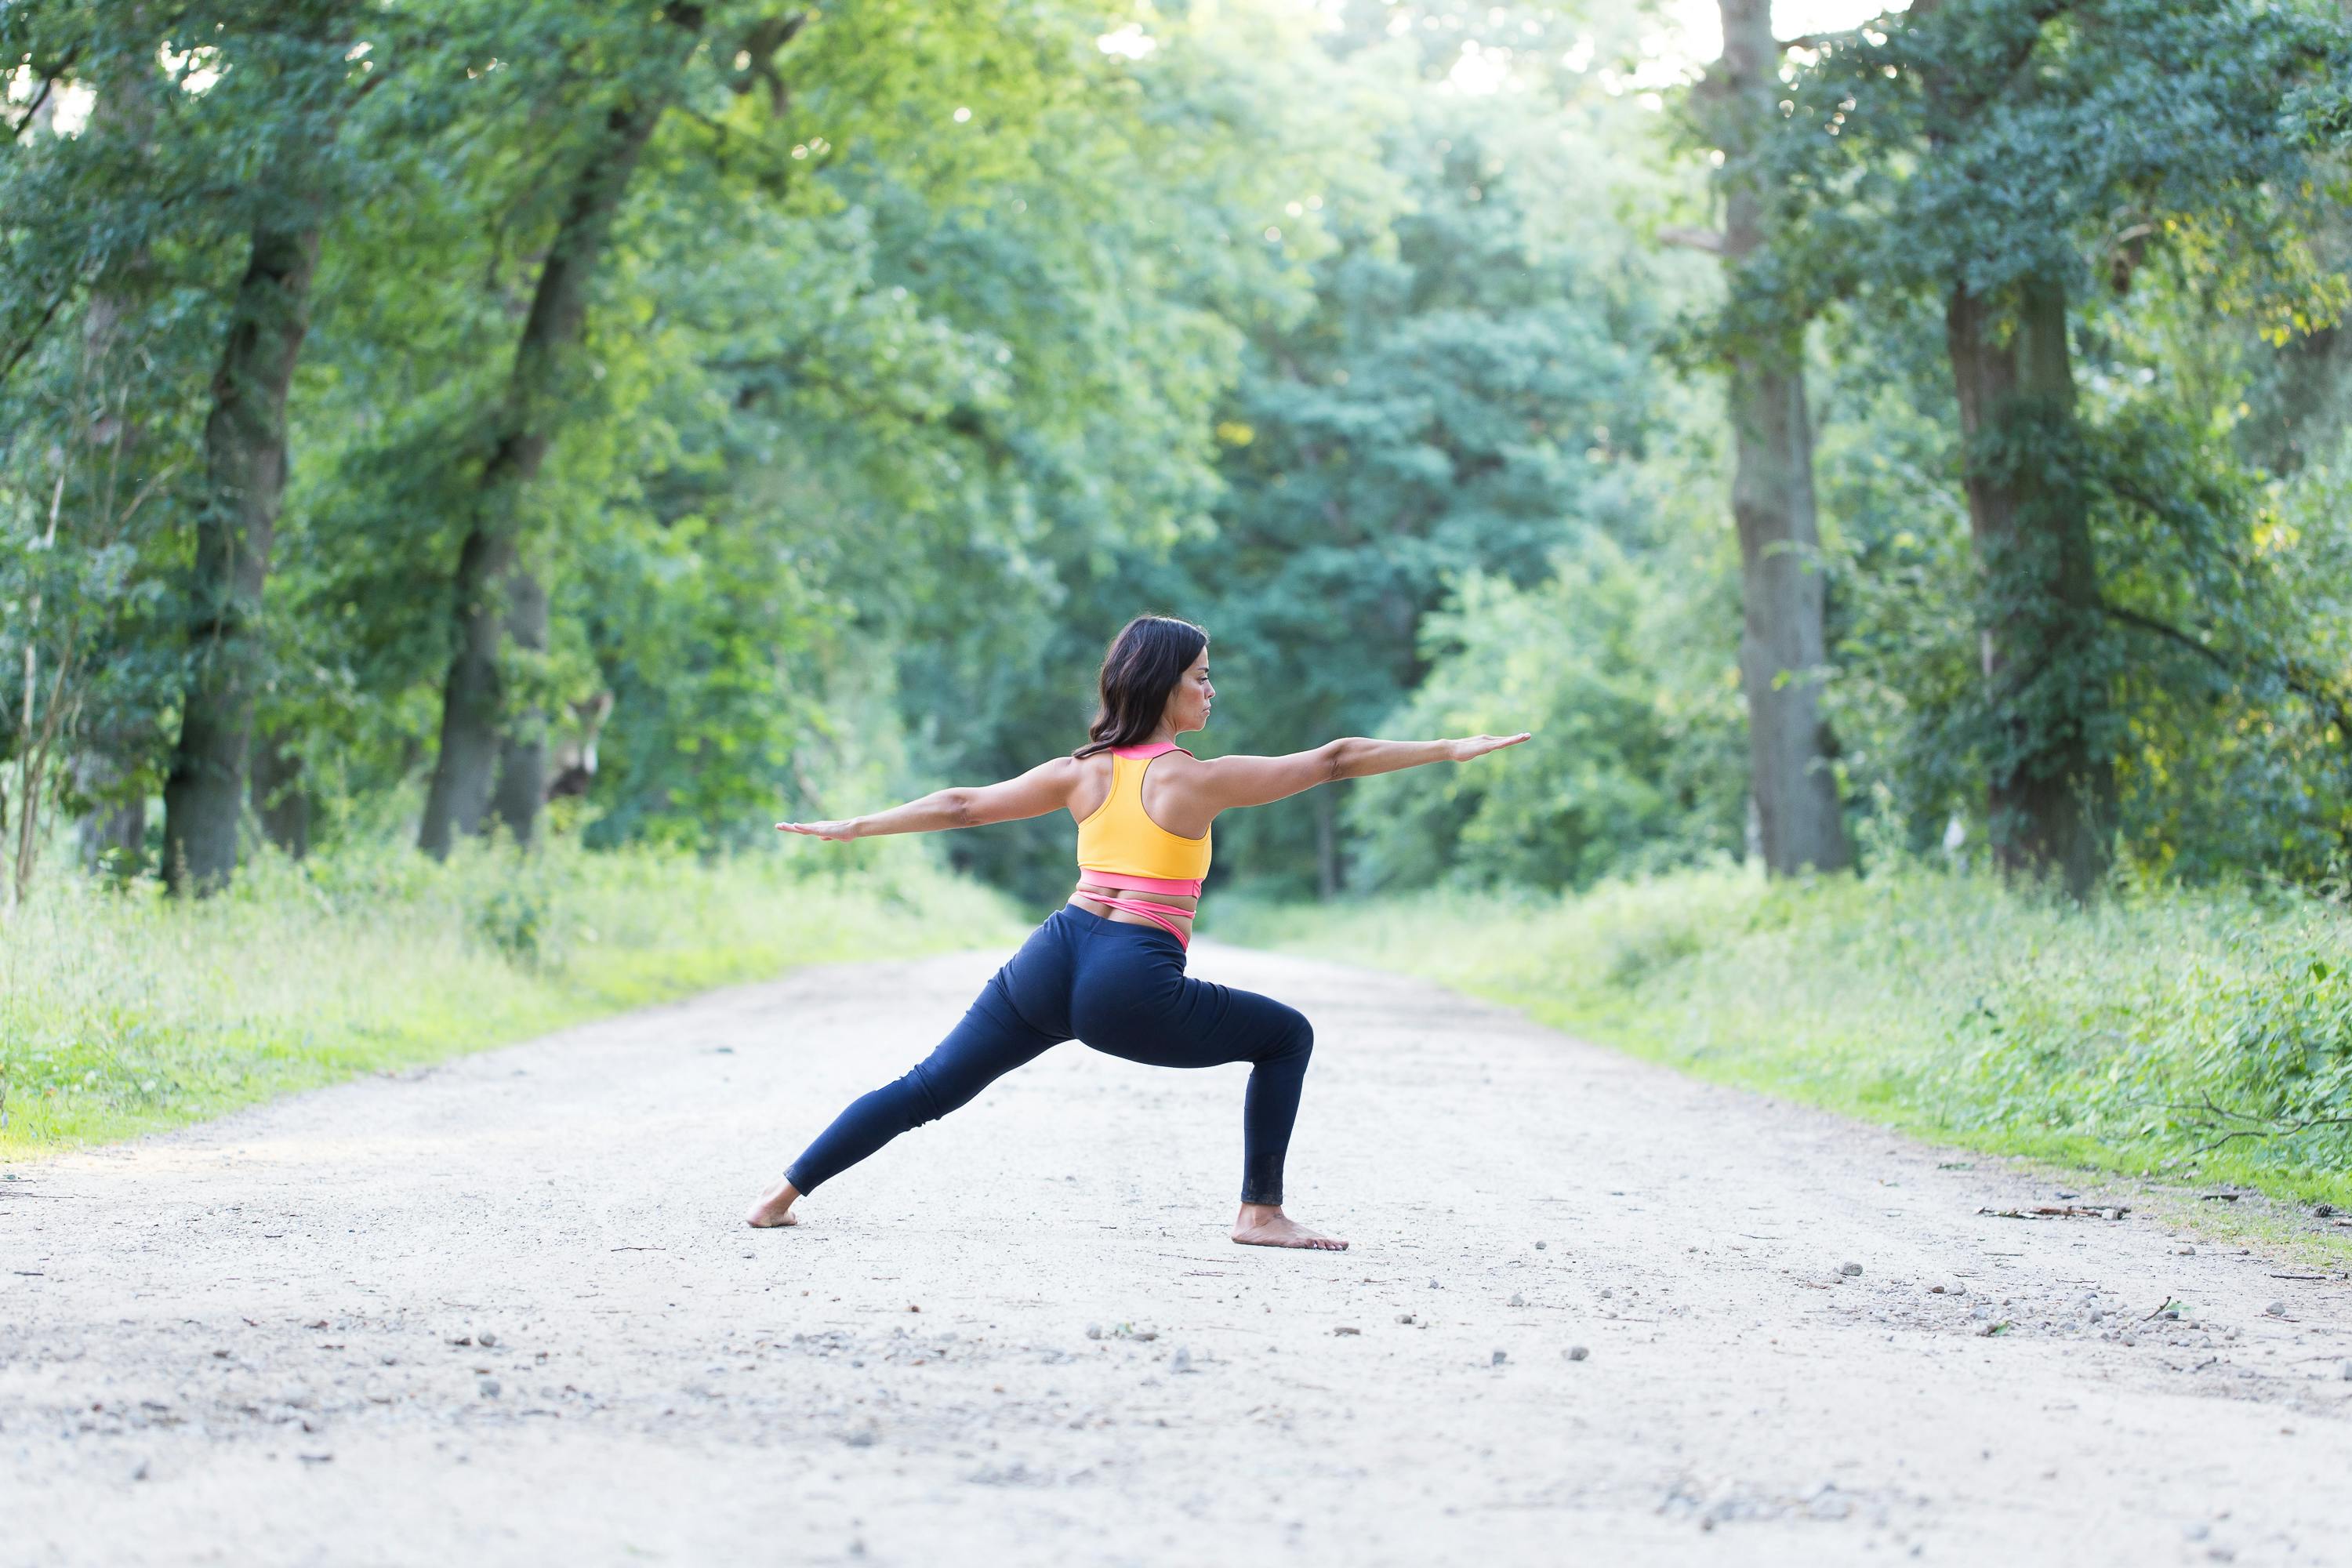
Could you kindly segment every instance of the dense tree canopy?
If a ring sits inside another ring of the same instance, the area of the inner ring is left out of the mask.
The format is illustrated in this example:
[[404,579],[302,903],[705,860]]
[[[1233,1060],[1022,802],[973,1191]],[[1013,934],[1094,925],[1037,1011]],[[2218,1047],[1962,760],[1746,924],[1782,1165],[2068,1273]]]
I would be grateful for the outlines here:
[[[2329,877],[2352,842],[2352,524],[2347,521],[2347,25],[2336,6],[2229,0],[1925,0],[1848,31],[1672,65],[1649,15],[1594,5],[915,3],[660,5],[80,1],[0,7],[9,134],[0,162],[0,792],[12,889],[68,830],[92,861],[201,891],[268,843],[555,832],[719,850],[929,781],[1002,776],[1077,742],[1103,640],[1150,608],[1207,624],[1223,700],[1203,749],[1286,751],[1348,732],[1535,727],[1538,741],[1508,775],[1413,773],[1291,801],[1221,829],[1219,872],[1297,893],[1451,880],[1550,886],[1758,847],[1780,868],[1956,844],[2025,873]],[[1064,828],[1045,820],[956,840],[958,862],[1042,898],[1061,882]],[[1795,532],[1756,528],[1762,460],[1804,480]],[[1827,817],[1783,850],[1781,754]]]

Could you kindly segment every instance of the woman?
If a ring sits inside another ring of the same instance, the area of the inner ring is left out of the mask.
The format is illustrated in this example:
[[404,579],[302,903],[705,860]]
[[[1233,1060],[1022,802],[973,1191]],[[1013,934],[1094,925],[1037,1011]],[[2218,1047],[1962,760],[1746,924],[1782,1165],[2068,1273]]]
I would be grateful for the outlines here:
[[1184,976],[1185,954],[1211,855],[1211,824],[1222,811],[1278,800],[1327,782],[1474,757],[1527,740],[1528,735],[1412,742],[1349,738],[1290,755],[1195,759],[1174,738],[1206,727],[1213,699],[1203,630],[1187,622],[1149,615],[1131,621],[1114,639],[1099,672],[1100,706],[1087,745],[996,785],[946,789],[869,817],[776,826],[782,830],[831,840],[987,825],[1067,810],[1078,825],[1076,889],[987,984],[957,1027],[921,1065],[848,1106],[747,1215],[753,1227],[795,1225],[793,1204],[898,1135],[963,1106],[992,1080],[1073,1037],[1108,1054],[1155,1066],[1202,1068],[1244,1060],[1254,1065],[1245,1093],[1244,1179],[1233,1240],[1241,1244],[1338,1250],[1348,1245],[1292,1221],[1282,1211],[1284,1163],[1313,1036],[1303,1015],[1268,997]]

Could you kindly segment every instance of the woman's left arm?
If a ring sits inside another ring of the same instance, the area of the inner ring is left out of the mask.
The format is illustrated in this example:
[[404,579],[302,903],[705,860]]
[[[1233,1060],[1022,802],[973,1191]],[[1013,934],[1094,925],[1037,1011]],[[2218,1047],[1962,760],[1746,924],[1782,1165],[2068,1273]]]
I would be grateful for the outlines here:
[[779,822],[778,830],[836,841],[886,835],[938,831],[1036,817],[1066,806],[1081,766],[1066,755],[1050,761],[1012,779],[986,786],[951,786],[882,812],[850,819],[814,822]]

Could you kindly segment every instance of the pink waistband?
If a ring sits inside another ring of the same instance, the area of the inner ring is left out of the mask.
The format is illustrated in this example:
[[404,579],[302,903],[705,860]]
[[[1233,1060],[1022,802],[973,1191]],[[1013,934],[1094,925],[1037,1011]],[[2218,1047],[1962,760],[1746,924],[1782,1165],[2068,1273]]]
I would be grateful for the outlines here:
[[1189,935],[1185,928],[1178,923],[1178,918],[1190,912],[1136,900],[1089,894],[1076,894],[1102,906],[1139,916],[1174,934],[1181,945],[1189,947]]
[[1198,879],[1164,879],[1096,870],[1081,867],[1080,873],[1083,879],[1111,889],[1185,896],[1196,898],[1201,897],[1202,883]]
[[[1164,879],[1080,868],[1082,883],[1130,891],[1181,895],[1198,899],[1202,884],[1199,879]],[[1189,932],[1178,921],[1191,918],[1193,911],[1143,900],[1078,892],[1073,896],[1086,898],[1101,906],[1139,916],[1174,934],[1181,944],[1189,948]]]

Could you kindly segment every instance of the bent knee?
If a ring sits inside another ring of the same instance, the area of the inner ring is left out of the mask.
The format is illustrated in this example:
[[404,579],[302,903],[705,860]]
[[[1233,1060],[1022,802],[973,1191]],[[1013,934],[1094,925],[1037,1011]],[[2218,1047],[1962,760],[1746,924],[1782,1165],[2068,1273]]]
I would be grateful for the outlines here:
[[1303,1065],[1311,1057],[1315,1037],[1312,1024],[1305,1016],[1294,1009],[1286,1008],[1286,1017],[1271,1055],[1282,1058],[1295,1058]]

